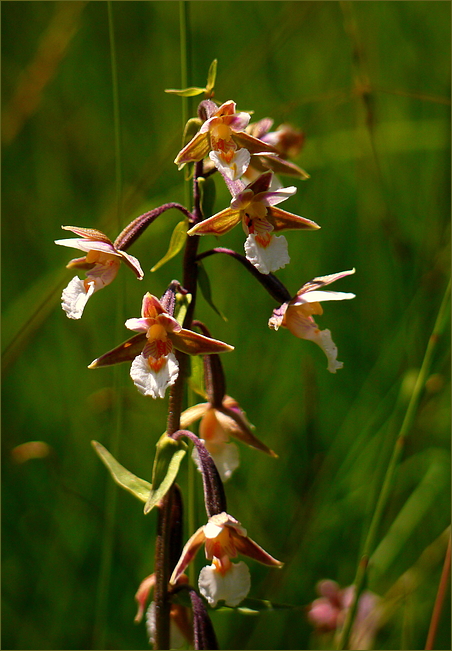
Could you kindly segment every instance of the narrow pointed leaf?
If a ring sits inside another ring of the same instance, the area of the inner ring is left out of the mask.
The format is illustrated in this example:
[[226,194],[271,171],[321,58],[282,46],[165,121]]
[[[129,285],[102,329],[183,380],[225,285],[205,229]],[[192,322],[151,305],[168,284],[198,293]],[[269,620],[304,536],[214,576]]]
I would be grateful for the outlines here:
[[189,87],[185,89],[165,89],[165,93],[177,95],[183,97],[190,97],[202,94],[202,93],[206,92],[206,88],[194,87]]
[[184,442],[175,440],[169,437],[165,433],[160,439],[156,446],[156,455],[154,461],[152,482],[152,486],[146,503],[144,509],[145,514],[149,513],[160,501],[165,495],[175,480],[177,476],[181,462],[186,453],[187,446]]
[[208,72],[206,88],[205,87],[206,94],[210,95],[215,85],[217,70],[217,59],[214,59],[211,64]]
[[101,460],[107,468],[115,482],[143,502],[147,502],[152,487],[150,483],[136,476],[125,468],[109,453],[107,449],[94,439],[91,444]]
[[255,615],[265,611],[286,610],[303,610],[305,606],[278,603],[267,600],[262,600],[251,598],[245,598],[238,607],[232,607],[224,605],[216,611],[218,612],[224,612],[228,611],[232,608],[242,614],[249,615]]
[[198,282],[203,296],[206,301],[218,315],[225,321],[228,319],[223,314],[214,304],[212,299],[210,281],[208,277],[207,273],[201,263],[199,263],[198,278]]
[[151,272],[154,272],[178,254],[184,246],[187,236],[188,224],[188,220],[181,220],[176,226],[171,236],[169,247],[167,252],[163,258],[158,263],[152,267]]

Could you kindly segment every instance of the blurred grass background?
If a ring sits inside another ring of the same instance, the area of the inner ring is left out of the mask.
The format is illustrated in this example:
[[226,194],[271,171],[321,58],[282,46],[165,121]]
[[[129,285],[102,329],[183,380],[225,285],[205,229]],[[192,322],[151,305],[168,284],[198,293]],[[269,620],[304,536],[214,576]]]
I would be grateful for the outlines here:
[[[260,438],[280,455],[276,461],[241,445],[241,465],[226,487],[230,511],[260,545],[287,564],[280,573],[251,563],[252,596],[304,607],[316,597],[315,583],[326,576],[345,586],[351,583],[385,468],[448,281],[450,219],[450,4],[446,2],[189,2],[192,54],[191,84],[203,86],[211,60],[219,58],[216,98],[236,100],[238,107],[304,129],[307,142],[297,162],[311,174],[286,209],[319,222],[321,232],[287,234],[292,263],[277,274],[293,293],[310,278],[355,267],[358,272],[332,289],[357,293],[353,302],[327,304],[318,325],[330,328],[345,368],[330,376],[321,349],[266,326],[275,302],[231,259],[217,255],[205,261],[217,305],[229,320],[224,323],[200,297],[198,314],[216,337],[236,346],[235,352],[223,357],[229,393],[241,403]],[[113,369],[87,370],[87,363],[119,343],[114,325],[119,283],[94,296],[80,322],[69,322],[59,306],[60,292],[73,274],[64,268],[72,253],[52,243],[63,236],[60,225],[95,227],[116,237],[115,147],[107,2],[2,2],[3,319],[2,556],[3,600],[2,647],[6,649],[90,649],[96,637],[95,616],[108,475],[89,445],[93,437],[109,447],[118,399]],[[449,346],[446,335],[438,343],[432,369],[384,517],[370,571],[369,588],[384,597],[391,588],[398,598],[374,648],[423,649],[445,552],[444,540],[436,541],[450,522]],[[123,214],[125,222],[166,201],[184,201],[183,180],[172,162],[181,144],[181,99],[164,94],[164,88],[180,88],[179,9],[178,2],[113,2],[122,140]],[[153,571],[154,514],[144,518],[141,504],[118,488],[105,648],[148,649],[144,626],[133,626],[135,592],[141,580]],[[221,648],[278,649],[332,648],[315,636],[300,609],[247,617],[230,611],[212,614]],[[126,409],[118,459],[132,472],[150,480],[155,443],[166,423],[166,402],[141,398],[122,366],[122,391]],[[179,215],[169,211],[132,248],[147,274],[141,285],[124,269],[125,317],[138,316],[144,291],[160,295],[172,279],[181,277],[179,256],[152,275],[148,270],[163,256]],[[46,442],[50,455],[21,462],[13,449],[30,440]],[[450,648],[449,598],[437,637],[436,648]],[[241,253],[244,237],[239,227],[220,240]],[[225,190],[218,189],[216,211],[230,201]],[[202,251],[215,242],[205,237]],[[186,466],[179,481],[185,489]],[[199,502],[199,525],[205,519]]]

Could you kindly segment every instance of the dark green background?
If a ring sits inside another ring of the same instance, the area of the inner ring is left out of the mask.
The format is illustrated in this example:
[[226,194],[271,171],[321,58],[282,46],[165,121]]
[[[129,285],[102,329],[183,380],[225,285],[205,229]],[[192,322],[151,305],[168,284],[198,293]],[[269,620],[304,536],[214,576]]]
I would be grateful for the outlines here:
[[[345,368],[329,375],[323,353],[311,343],[266,327],[275,303],[232,259],[216,256],[206,260],[215,302],[229,320],[224,323],[200,297],[198,316],[208,324],[214,336],[234,345],[236,351],[223,357],[229,393],[241,403],[260,438],[280,455],[277,461],[240,445],[241,466],[226,487],[230,512],[243,523],[252,538],[286,564],[282,572],[251,564],[252,596],[305,607],[315,596],[315,582],[328,576],[344,586],[351,584],[380,484],[449,276],[450,160],[450,4],[446,2],[189,2],[193,85],[204,85],[210,61],[219,58],[216,98],[235,100],[240,108],[303,128],[307,142],[297,162],[312,175],[283,207],[321,224],[317,233],[287,233],[292,263],[277,274],[293,293],[312,277],[356,267],[356,273],[331,289],[356,292],[354,301],[327,304],[318,325],[331,330]],[[115,420],[114,369],[86,370],[89,362],[127,337],[127,330],[118,326],[118,292],[124,291],[123,318],[138,316],[144,291],[160,296],[171,279],[181,277],[180,256],[152,275],[148,270],[163,256],[179,214],[165,213],[132,248],[147,274],[142,284],[125,268],[116,282],[91,300],[81,321],[70,322],[59,307],[61,289],[73,275],[64,268],[72,253],[52,241],[65,236],[60,225],[96,226],[113,238],[117,235],[114,126],[107,2],[2,2],[3,159],[3,442],[2,647],[6,649],[92,649],[107,486],[111,480],[89,445],[93,437],[109,447]],[[179,2],[113,2],[120,114],[124,222],[167,201],[184,201],[183,179],[173,162],[181,143],[181,100],[162,91],[180,87]],[[432,370],[380,530],[368,587],[383,596],[449,524],[449,356],[447,335],[438,343]],[[153,570],[154,513],[144,518],[141,503],[117,488],[117,508],[107,616],[106,649],[147,649],[145,629],[133,626],[135,592],[141,580]],[[212,615],[222,648],[278,649],[331,648],[331,641],[315,638],[300,609],[252,616],[223,612]],[[126,365],[118,367],[126,408],[118,458],[131,472],[150,480],[155,441],[165,428],[166,401],[145,400],[134,390]],[[377,649],[423,649],[445,549],[417,574],[416,588],[401,598],[375,644]],[[49,457],[17,464],[11,450],[29,440],[44,440],[53,450]],[[435,648],[451,648],[448,600]],[[219,242],[242,252],[244,237],[239,226]],[[215,210],[227,207],[228,191],[219,188]],[[215,245],[214,238],[204,238],[202,249]],[[179,480],[185,492],[186,466]],[[205,521],[200,502],[198,525]]]

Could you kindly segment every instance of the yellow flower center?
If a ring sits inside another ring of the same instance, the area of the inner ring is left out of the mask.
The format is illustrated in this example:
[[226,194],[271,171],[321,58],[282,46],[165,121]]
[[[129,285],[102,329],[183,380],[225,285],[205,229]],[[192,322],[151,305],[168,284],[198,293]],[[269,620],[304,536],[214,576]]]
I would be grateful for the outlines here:
[[167,339],[167,333],[165,328],[161,324],[155,323],[149,329],[147,335],[148,340],[152,341],[153,340],[163,340],[163,341]]

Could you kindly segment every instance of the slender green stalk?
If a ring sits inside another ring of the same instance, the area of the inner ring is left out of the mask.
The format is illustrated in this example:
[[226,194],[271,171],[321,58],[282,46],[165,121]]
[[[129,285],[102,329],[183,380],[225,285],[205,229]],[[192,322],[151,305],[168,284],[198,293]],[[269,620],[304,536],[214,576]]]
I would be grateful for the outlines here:
[[[114,483],[108,482],[106,487],[105,504],[104,511],[105,515],[99,576],[97,590],[94,633],[93,638],[93,649],[106,649],[108,601],[110,587],[113,552],[117,497],[117,488]],[[114,115],[116,191],[117,225],[118,233],[122,228],[122,180],[121,149],[120,144],[121,138],[116,56],[112,4],[110,0],[107,2],[110,44],[110,53],[112,76],[113,108]],[[116,398],[115,406],[112,415],[112,423],[109,447],[114,457],[118,457],[121,434],[123,427],[124,410],[122,388],[122,367],[116,366],[114,370],[114,394]],[[116,323],[117,339],[121,338],[123,331],[126,291],[124,274],[119,274],[118,283],[118,295],[116,315]]]
[[445,325],[451,284],[449,280],[432,333],[429,339],[423,361],[398,435],[395,442],[392,454],[369,528],[354,581],[355,592],[353,601],[347,614],[338,642],[337,649],[346,649],[354,620],[360,595],[364,588],[370,556],[374,549],[376,536],[390,495],[397,467],[403,451],[407,436],[411,428],[422,392],[429,373],[436,345]]
[[[190,85],[191,55],[189,41],[189,2],[186,0],[179,0],[179,7],[180,37],[180,54],[181,76],[181,88],[185,88]],[[182,97],[182,130],[184,130],[190,115],[190,107],[191,103],[190,98]],[[185,177],[184,190],[184,198],[186,207],[190,207],[191,197],[191,190],[189,181]]]

